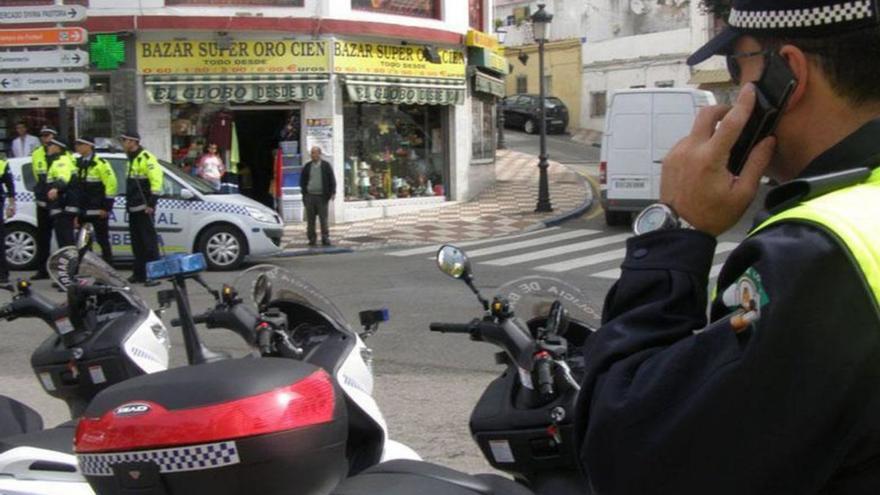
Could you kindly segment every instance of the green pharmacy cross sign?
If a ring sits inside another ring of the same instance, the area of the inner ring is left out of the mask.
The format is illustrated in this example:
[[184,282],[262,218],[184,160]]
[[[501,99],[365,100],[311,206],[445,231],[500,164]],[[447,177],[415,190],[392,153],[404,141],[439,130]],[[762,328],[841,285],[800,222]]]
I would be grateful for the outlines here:
[[114,34],[98,34],[90,44],[89,48],[91,61],[95,64],[98,69],[107,70],[117,69],[119,65],[125,63],[125,43]]

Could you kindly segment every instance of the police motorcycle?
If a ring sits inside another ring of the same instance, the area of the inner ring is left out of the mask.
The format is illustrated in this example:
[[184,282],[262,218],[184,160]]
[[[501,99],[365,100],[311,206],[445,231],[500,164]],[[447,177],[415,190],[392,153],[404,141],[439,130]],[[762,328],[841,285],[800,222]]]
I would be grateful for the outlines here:
[[589,493],[588,484],[580,473],[573,422],[574,408],[584,367],[583,358],[571,350],[583,346],[601,320],[580,291],[560,280],[547,277],[524,277],[501,287],[491,302],[485,299],[475,287],[468,258],[462,250],[448,244],[439,250],[437,260],[440,270],[454,278],[464,281],[476,295],[485,310],[484,316],[467,323],[431,323],[430,331],[463,334],[476,341],[489,343],[503,350],[495,356],[498,363],[505,366],[505,371],[487,387],[473,411],[470,420],[472,436],[485,457],[494,468],[512,475],[514,480],[497,475],[484,474],[470,475],[427,462],[398,460],[380,464],[344,481],[333,491],[333,495],[400,495],[417,493],[427,495],[561,495]]
[[20,318],[36,318],[45,322],[54,332],[31,355],[31,365],[45,391],[53,397],[64,400],[73,419],[53,428],[43,430],[43,422],[38,413],[14,399],[0,396],[0,494],[92,494],[79,471],[72,447],[76,418],[81,415],[90,401],[103,389],[130,378],[168,369],[171,343],[163,323],[124,279],[87,247],[92,231],[88,225],[81,229],[76,245],[55,252],[49,259],[48,270],[53,280],[66,290],[66,303],[59,304],[47,298],[22,279],[6,289],[14,293],[12,301],[0,308],[0,319],[11,321]]
[[[75,447],[82,472],[97,494],[171,495],[176,494],[327,494],[343,479],[390,459],[420,459],[411,449],[388,439],[384,418],[372,396],[373,383],[371,351],[363,342],[387,317],[387,310],[361,312],[362,333],[354,331],[334,303],[307,282],[281,267],[260,264],[241,273],[233,283],[216,292],[192,274],[200,269],[191,265],[198,253],[147,264],[148,279],[171,278],[177,289],[174,294],[160,292],[160,302],[176,298],[179,316],[171,325],[181,326],[200,365],[178,368],[121,383],[105,390],[88,406],[77,428]],[[202,355],[195,325],[233,330],[255,351],[250,356],[234,359]],[[190,277],[214,295],[215,306],[202,314],[191,314],[185,284]]]

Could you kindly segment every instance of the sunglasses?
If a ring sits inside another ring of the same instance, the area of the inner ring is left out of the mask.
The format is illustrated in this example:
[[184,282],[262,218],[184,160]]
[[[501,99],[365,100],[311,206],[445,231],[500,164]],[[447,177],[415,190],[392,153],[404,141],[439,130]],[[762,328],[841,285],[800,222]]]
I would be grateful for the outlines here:
[[727,68],[732,80],[736,84],[741,84],[741,78],[742,74],[738,59],[751,57],[760,55],[765,57],[773,51],[769,49],[764,49],[764,50],[748,52],[734,52],[726,55],[725,57]]

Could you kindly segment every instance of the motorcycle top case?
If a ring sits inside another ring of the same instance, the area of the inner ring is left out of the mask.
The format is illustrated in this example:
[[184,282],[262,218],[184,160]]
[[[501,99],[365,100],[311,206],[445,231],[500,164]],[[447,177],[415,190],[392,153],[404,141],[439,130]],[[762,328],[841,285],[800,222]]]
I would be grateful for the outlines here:
[[107,388],[92,401],[76,428],[75,447],[81,471],[98,495],[123,494],[153,495],[198,494],[327,494],[348,472],[346,456],[347,419],[343,396],[335,381],[320,368],[295,360],[276,358],[243,358],[180,368],[135,378]]

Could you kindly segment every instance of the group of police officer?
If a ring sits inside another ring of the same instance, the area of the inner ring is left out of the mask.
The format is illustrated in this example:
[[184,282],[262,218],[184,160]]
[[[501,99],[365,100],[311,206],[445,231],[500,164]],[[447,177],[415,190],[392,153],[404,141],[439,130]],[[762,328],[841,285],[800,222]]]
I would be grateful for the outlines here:
[[[58,131],[44,126],[40,133],[41,145],[31,154],[32,168],[36,183],[34,190],[37,209],[37,250],[38,270],[31,280],[48,279],[47,265],[53,231],[59,248],[75,244],[76,226],[91,223],[104,260],[112,264],[112,251],[109,236],[109,218],[112,213],[117,191],[117,178],[110,163],[96,154],[96,146],[93,137],[80,137],[75,140],[75,150],[79,158],[70,153],[67,144],[58,139]],[[153,217],[163,182],[163,173],[156,157],[140,146],[140,136],[135,132],[127,132],[120,137],[123,148],[128,157],[126,180],[126,209],[128,213],[132,249],[134,257],[133,274],[128,280],[133,283],[155,284],[146,280],[146,263],[159,258],[158,236],[155,229]],[[9,204],[5,218],[15,215],[15,187],[6,161],[0,160],[0,207],[8,197]],[[8,283],[8,269],[5,256],[6,244],[0,241],[0,283]],[[0,239],[5,239],[4,227],[0,221]]]

